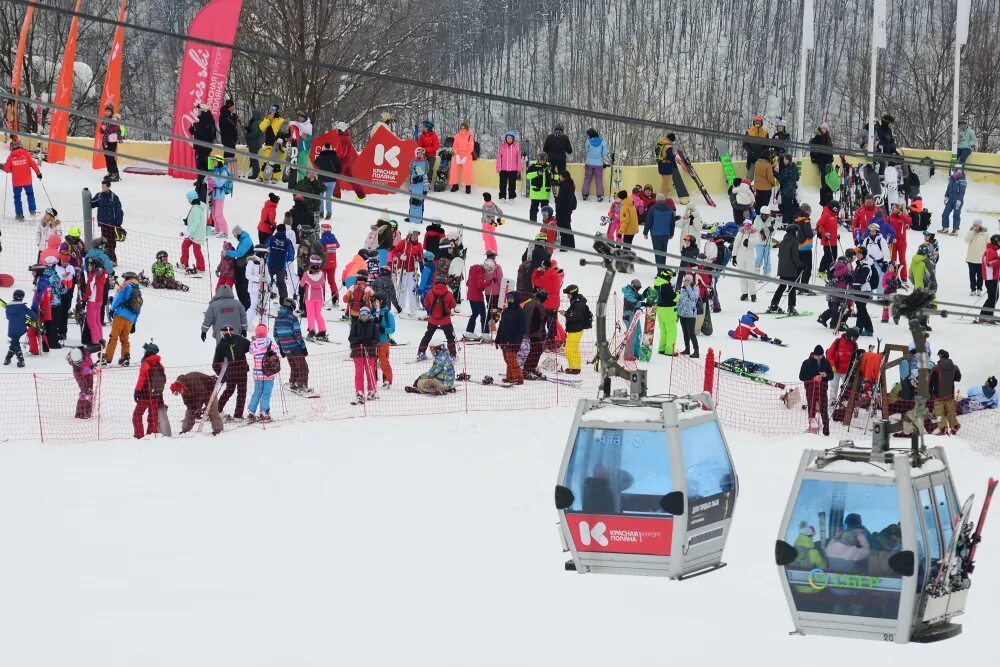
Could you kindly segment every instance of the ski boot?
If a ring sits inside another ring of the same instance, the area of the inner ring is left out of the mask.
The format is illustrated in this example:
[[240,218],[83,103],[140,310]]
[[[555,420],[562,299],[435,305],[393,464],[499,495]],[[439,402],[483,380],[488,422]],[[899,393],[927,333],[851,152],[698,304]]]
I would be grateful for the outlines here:
[[742,294],[739,300],[745,302],[749,300],[749,295],[747,294]]
[[4,364],[2,364],[6,366],[11,364],[11,363],[14,353],[10,351],[9,350],[5,357]]
[[321,342],[328,343],[330,341],[326,332],[320,332],[316,334],[315,339]]
[[456,184],[451,186],[450,192],[452,192],[453,193],[458,191],[459,190],[459,186]]
[[308,330],[306,338],[307,343],[308,342],[315,342],[316,340],[316,335],[314,331],[310,330]]
[[186,267],[185,270],[185,275],[196,275],[199,273],[197,269],[193,267]]
[[356,394],[355,401],[354,399],[353,404],[358,405],[365,403],[365,394],[359,390]]
[[25,219],[23,215],[16,215],[15,218],[16,221],[24,221]]
[[795,316],[799,315],[799,312],[794,308],[789,308],[786,314],[789,316]]
[[769,306],[765,312],[767,314],[784,314],[784,310],[778,306]]
[[124,354],[120,359],[118,363],[119,367],[125,367],[129,366],[130,362],[130,354]]
[[369,391],[367,395],[367,400],[369,401],[378,399],[378,394],[374,391]]
[[464,341],[478,341],[479,337],[472,332],[464,332],[462,336]]
[[489,333],[488,333],[483,332],[480,336],[480,340],[484,343],[488,343],[492,342],[492,339]]
[[416,360],[418,362],[426,361],[428,358],[426,354],[427,353],[418,353]]
[[391,389],[392,384],[387,381],[383,381],[382,386],[382,390],[387,390]]
[[252,413],[249,413],[246,418],[247,424],[252,424],[256,423],[257,419],[256,415]]
[[751,302],[756,303],[757,299],[757,295],[755,294],[751,294],[750,297]]
[[262,412],[258,420],[261,423],[269,423],[273,421],[269,412]]
[[467,194],[471,194],[472,189],[470,185],[469,187],[468,184],[465,188],[465,193]]
[[25,367],[25,363],[23,353],[20,353],[20,352],[16,354],[17,360],[17,367],[19,368],[23,368]]
[[597,199],[598,203],[602,203],[604,199],[604,197],[599,195]]

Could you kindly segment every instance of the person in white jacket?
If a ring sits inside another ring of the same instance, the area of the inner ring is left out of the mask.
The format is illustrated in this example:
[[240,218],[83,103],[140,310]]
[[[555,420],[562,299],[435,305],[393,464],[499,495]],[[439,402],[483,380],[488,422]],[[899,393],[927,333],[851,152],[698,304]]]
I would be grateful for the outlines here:
[[766,276],[770,276],[772,270],[771,259],[773,240],[773,234],[775,230],[775,222],[769,206],[765,206],[760,209],[759,214],[753,222],[753,228],[756,233],[755,259],[754,264],[756,269]]
[[694,204],[688,204],[685,208],[677,224],[677,229],[675,232],[678,238],[683,239],[686,235],[690,235],[696,239],[701,238],[702,226],[702,220],[697,208]]
[[[248,316],[249,326],[256,324],[267,324],[267,320],[266,316],[262,316],[257,312],[260,304],[260,293],[261,285],[264,279],[264,270],[263,263],[258,255],[252,254],[247,257],[245,272],[248,285],[248,290],[250,298],[250,306],[247,310]],[[265,299],[269,298],[269,295],[265,295]]]
[[964,239],[968,245],[966,262],[968,267],[970,290],[970,296],[982,296],[984,283],[983,278],[982,263],[987,244],[989,240],[989,235],[981,219],[977,219],[971,226]]
[[[756,273],[755,263],[757,246],[760,236],[754,231],[753,224],[750,220],[745,220],[735,238],[733,244],[733,266],[746,273]],[[756,303],[756,280],[746,276],[740,276],[741,301],[750,300]]]
[[55,236],[61,240],[63,235],[61,223],[58,219],[56,210],[53,208],[48,208],[40,220],[36,229],[36,242],[38,253],[45,252],[49,247],[49,241],[50,237]]

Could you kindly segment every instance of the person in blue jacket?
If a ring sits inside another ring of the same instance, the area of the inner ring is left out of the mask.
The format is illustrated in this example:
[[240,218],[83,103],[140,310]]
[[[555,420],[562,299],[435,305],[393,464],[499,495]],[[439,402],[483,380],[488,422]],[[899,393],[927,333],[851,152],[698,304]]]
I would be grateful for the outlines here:
[[379,336],[376,348],[378,363],[382,376],[382,389],[390,389],[393,382],[393,371],[391,366],[390,357],[391,346],[396,345],[392,337],[396,329],[396,321],[389,303],[379,305],[377,320]]
[[269,249],[267,257],[267,270],[272,280],[277,282],[279,297],[279,303],[283,303],[287,297],[287,267],[295,257],[295,250],[291,240],[287,238],[287,230],[284,224],[278,224],[274,232],[265,243],[265,247]]
[[[942,221],[939,233],[949,233],[956,236],[960,226],[962,209],[967,186],[967,182],[963,168],[958,168],[950,175],[945,194],[945,205],[942,215]],[[952,222],[949,232],[949,221],[950,217]]]
[[603,201],[605,191],[603,177],[605,161],[607,154],[607,145],[604,139],[600,137],[598,131],[594,128],[589,128],[587,132],[588,140],[586,145],[585,170],[582,188],[582,197],[585,202],[589,197],[592,181],[596,181],[596,191],[599,202]]
[[133,299],[133,292],[137,291],[141,294],[136,274],[130,271],[122,275],[123,281],[109,309],[113,319],[111,328],[101,365],[105,366],[113,361],[115,350],[119,340],[121,343],[122,355],[119,361],[119,366],[128,366],[130,362],[130,343],[129,336],[134,330],[139,314],[139,309],[141,302],[141,295],[138,300]]
[[5,311],[8,324],[7,334],[9,339],[9,348],[5,358],[4,365],[9,365],[13,357],[17,357],[17,367],[23,368],[25,364],[20,339],[27,333],[27,323],[29,319],[35,320],[36,313],[24,303],[25,291],[18,289],[13,292],[13,302],[6,305]]
[[652,246],[655,252],[655,260],[660,269],[666,264],[668,244],[674,235],[675,229],[675,213],[666,202],[666,195],[659,192],[656,196],[656,203],[646,212],[643,232],[643,236],[647,239],[652,235]]
[[423,254],[423,262],[421,270],[421,279],[418,288],[418,292],[420,303],[423,303],[424,298],[430,291],[434,284],[434,278],[436,270],[435,254],[429,250],[425,250]]
[[1000,404],[997,393],[998,379],[994,376],[989,376],[983,385],[979,386],[970,387],[966,393],[966,399],[959,402],[959,406],[960,414],[965,414],[960,411],[964,408],[966,412],[978,410],[991,409],[997,409]]
[[274,337],[278,345],[281,355],[288,361],[290,370],[289,383],[289,388],[295,391],[309,394],[313,394],[313,389],[308,386],[309,370],[307,361],[308,351],[306,343],[301,334],[301,324],[294,311],[296,301],[287,298],[281,300],[281,306],[278,311],[274,325]]
[[253,251],[254,245],[252,237],[239,225],[234,225],[232,235],[237,241],[236,248],[226,252],[226,256],[236,259],[236,268],[234,272],[235,286],[238,299],[245,308],[249,310],[251,302],[248,287],[248,282],[245,269],[248,258]]
[[106,178],[102,181],[101,191],[91,199],[91,208],[97,208],[96,221],[100,227],[101,236],[105,239],[106,243],[105,249],[107,254],[113,263],[117,264],[116,249],[117,242],[123,238],[121,230],[123,223],[123,210],[120,199],[111,189],[110,185],[111,181]]

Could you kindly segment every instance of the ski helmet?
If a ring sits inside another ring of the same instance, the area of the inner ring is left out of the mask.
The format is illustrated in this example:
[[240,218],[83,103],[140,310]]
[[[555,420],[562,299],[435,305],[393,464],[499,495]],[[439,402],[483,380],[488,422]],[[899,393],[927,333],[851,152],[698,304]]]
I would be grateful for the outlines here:
[[831,201],[827,206],[831,211],[835,213],[839,212],[840,208],[840,203],[836,201]]
[[544,289],[536,289],[534,296],[538,301],[543,302],[547,300],[549,296],[547,291]]
[[231,333],[235,332],[235,327],[231,324],[223,324],[220,328],[220,333],[225,334],[228,332]]
[[89,267],[94,268],[103,268],[103,263],[100,258],[96,257],[89,258],[87,263]]
[[79,226],[74,226],[69,228],[67,235],[69,237],[79,238],[81,235],[81,231]]
[[137,274],[135,272],[131,271],[127,271],[122,274],[122,279],[126,280],[135,279],[137,278]]
[[855,327],[851,327],[845,332],[844,337],[849,340],[857,340],[860,336],[859,330]]
[[986,386],[995,389],[998,385],[998,379],[994,376],[990,376],[986,381]]
[[371,311],[370,309],[366,307],[362,307],[359,311],[359,317],[363,318],[367,318],[366,319],[371,317]]
[[753,122],[756,123],[763,123],[764,121],[764,116],[761,114],[757,114],[753,116]]
[[537,159],[547,159],[547,153],[544,151],[538,151],[536,155]]
[[423,254],[423,257],[425,261],[432,261],[436,258],[433,252],[429,250],[425,250]]
[[926,256],[930,254],[930,247],[926,244],[922,244],[918,246],[916,253],[920,255]]
[[766,216],[771,214],[771,210],[770,206],[766,205],[765,205],[763,206],[762,206],[759,212],[761,216]]
[[322,259],[317,255],[310,255],[309,260],[311,266],[320,266],[322,263]]
[[258,338],[266,337],[268,333],[268,329],[267,325],[263,324],[258,324],[255,329],[255,336]]
[[47,267],[51,267],[56,265],[58,263],[58,259],[54,256],[51,255],[45,258],[44,263]]
[[880,226],[876,223],[873,222],[868,225],[868,231],[876,231],[880,230]]
[[79,347],[72,347],[67,356],[74,365],[78,365],[82,363],[84,355],[82,349]]
[[990,243],[994,245],[995,246],[1000,247],[1000,234],[995,234],[990,237]]
[[25,292],[21,289],[16,289],[13,293],[12,297],[14,302],[20,302],[24,300],[25,296]]
[[161,250],[156,253],[155,258],[156,256],[157,261],[166,261],[168,257],[168,253],[164,250]]
[[543,206],[540,210],[543,216],[546,217],[551,217],[553,214],[553,209],[549,206]]
[[281,303],[282,306],[291,309],[295,309],[295,300],[291,298],[285,298]]
[[58,217],[58,213],[56,209],[50,207],[45,210],[46,215],[50,216],[50,217],[54,218]]
[[747,316],[748,316],[755,322],[759,321],[759,315],[752,311],[747,311]]
[[142,349],[149,355],[159,354],[160,348],[152,341],[144,344]]

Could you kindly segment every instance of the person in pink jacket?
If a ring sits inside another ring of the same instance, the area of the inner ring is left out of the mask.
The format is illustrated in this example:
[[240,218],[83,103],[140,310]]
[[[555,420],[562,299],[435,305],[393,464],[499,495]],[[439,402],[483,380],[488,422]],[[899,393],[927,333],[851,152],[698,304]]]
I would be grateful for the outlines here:
[[502,268],[496,261],[496,253],[487,250],[486,255],[486,259],[483,263],[485,273],[483,278],[484,292],[488,309],[488,313],[499,309],[500,305],[506,303],[506,293],[504,277]]
[[449,180],[451,185],[451,192],[457,192],[459,188],[459,174],[461,170],[462,181],[464,182],[466,194],[471,194],[473,153],[475,141],[467,122],[462,122],[459,132],[455,135],[453,143],[453,157],[450,168]]
[[325,321],[322,314],[322,310],[326,295],[326,275],[323,270],[323,261],[320,256],[310,256],[310,263],[309,270],[300,278],[300,285],[303,289],[303,296],[307,316],[308,326],[307,341],[315,340],[328,341]]
[[499,175],[499,199],[516,199],[517,182],[523,173],[524,165],[521,148],[518,142],[514,131],[507,131],[503,141],[497,148],[496,170]]

